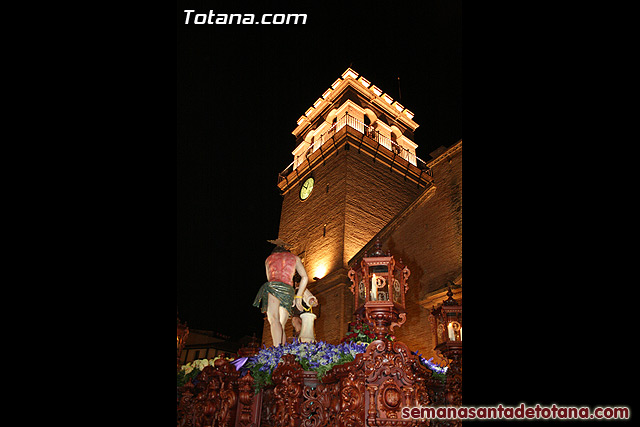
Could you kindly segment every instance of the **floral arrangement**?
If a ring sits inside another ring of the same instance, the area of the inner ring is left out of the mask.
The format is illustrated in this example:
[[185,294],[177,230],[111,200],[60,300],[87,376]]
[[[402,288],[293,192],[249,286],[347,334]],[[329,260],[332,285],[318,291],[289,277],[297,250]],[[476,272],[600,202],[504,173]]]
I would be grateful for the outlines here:
[[441,381],[445,380],[448,367],[443,367],[433,362],[433,356],[428,360],[424,359],[419,352],[416,351],[411,353],[416,355],[422,364],[426,366],[433,372],[432,377]]
[[[254,356],[247,358],[240,358],[233,361],[229,358],[224,359],[231,361],[234,366],[244,374],[250,371],[254,380],[256,393],[265,386],[272,384],[271,376],[273,371],[277,366],[282,356],[286,354],[292,354],[296,356],[296,361],[300,363],[303,369],[307,371],[315,371],[318,379],[322,378],[329,370],[335,366],[355,360],[356,355],[365,351],[368,345],[367,343],[350,342],[334,345],[324,342],[302,343],[294,339],[294,343],[270,347],[264,347]],[[198,374],[207,366],[213,366],[215,361],[223,356],[219,356],[213,359],[198,359],[183,365],[178,373],[176,386],[181,387],[191,380],[194,381]]]
[[[370,343],[374,341],[383,338],[377,335],[376,333],[369,324],[361,320],[357,320],[353,322],[350,322],[348,326],[350,332],[343,338],[342,342],[355,342]],[[395,339],[394,335],[389,334],[384,337],[385,338],[391,341]]]
[[[321,380],[324,375],[335,366],[353,361],[357,354],[365,352],[369,343],[377,339],[376,335],[366,323],[357,323],[353,322],[349,325],[352,330],[339,345],[334,345],[324,342],[300,343],[295,338],[293,343],[271,347],[263,347],[256,355],[246,358],[233,359],[225,357],[244,375],[250,371],[253,378],[256,393],[265,386],[272,384],[271,376],[284,354],[292,354],[305,371],[315,371],[318,379]],[[183,365],[178,373],[176,386],[181,387],[190,381],[194,381],[198,374],[207,366],[213,366],[215,361],[224,357],[218,356],[213,359],[198,359]],[[427,361],[418,351],[411,353],[417,356],[420,362],[431,370],[434,378],[441,381],[445,380],[448,368],[440,366],[433,362],[433,357]],[[387,334],[388,339],[396,338]]]
[[344,342],[338,345],[329,344],[325,342],[301,343],[295,339],[294,343],[265,348],[261,349],[255,356],[250,357],[244,367],[250,371],[254,380],[256,393],[266,385],[272,384],[271,377],[273,371],[278,364],[282,356],[286,354],[293,354],[304,370],[315,371],[318,379],[322,378],[327,372],[335,366],[353,361],[358,353],[363,353],[367,347],[367,343]]
[[180,370],[177,375],[177,386],[180,387],[187,383],[190,380],[194,380],[197,375],[207,366],[213,366],[215,361],[221,358],[228,360],[232,360],[233,359],[221,356],[217,356],[212,359],[198,359],[181,366]]

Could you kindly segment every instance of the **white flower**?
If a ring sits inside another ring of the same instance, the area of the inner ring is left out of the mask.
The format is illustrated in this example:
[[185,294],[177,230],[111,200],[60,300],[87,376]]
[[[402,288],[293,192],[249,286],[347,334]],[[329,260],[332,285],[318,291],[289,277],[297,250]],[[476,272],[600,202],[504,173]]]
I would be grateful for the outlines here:
[[209,361],[206,359],[197,359],[199,360],[195,360],[192,362],[194,367],[200,370],[203,370],[205,367],[209,365]]

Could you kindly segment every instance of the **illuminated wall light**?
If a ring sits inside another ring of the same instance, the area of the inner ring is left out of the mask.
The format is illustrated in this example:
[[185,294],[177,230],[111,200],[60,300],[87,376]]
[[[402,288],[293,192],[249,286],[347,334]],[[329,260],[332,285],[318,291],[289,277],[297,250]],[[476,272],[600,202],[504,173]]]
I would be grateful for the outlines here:
[[322,279],[325,275],[327,271],[327,268],[325,264],[318,266],[315,270],[313,277],[318,277],[316,278]]
[[342,75],[342,78],[345,79],[348,77],[357,78],[358,76],[358,74],[354,71],[352,69],[348,68]]
[[405,108],[404,112],[406,116],[410,119],[413,119],[414,115],[413,113],[406,109]]
[[381,96],[383,92],[378,88],[374,85],[372,87],[371,85],[371,89],[377,96]]
[[372,84],[362,76],[360,76],[357,80],[367,88]]
[[324,100],[321,98],[319,98],[313,105],[314,108],[318,108],[316,107]]
[[386,93],[383,95],[383,99],[389,104],[392,104],[393,102],[393,98],[392,98],[387,94]]
[[332,91],[332,89],[331,88],[327,89],[322,95],[322,98],[326,99]]
[[398,112],[402,112],[404,109],[404,107],[396,101],[396,102],[393,103],[393,105]]
[[337,79],[331,86],[334,90],[342,81],[342,79]]
[[311,113],[313,111],[313,107],[311,107],[305,112],[305,116],[307,116],[308,117]]
[[297,124],[300,125],[301,125],[304,120],[305,120],[305,116],[302,116],[297,120]]

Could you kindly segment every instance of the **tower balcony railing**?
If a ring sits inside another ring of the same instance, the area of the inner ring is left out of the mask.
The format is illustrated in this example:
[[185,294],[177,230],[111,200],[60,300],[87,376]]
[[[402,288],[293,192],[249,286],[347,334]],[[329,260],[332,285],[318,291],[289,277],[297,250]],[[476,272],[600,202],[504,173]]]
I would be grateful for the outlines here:
[[337,119],[327,131],[318,136],[314,136],[312,143],[304,154],[296,156],[293,162],[278,175],[278,183],[291,173],[313,153],[319,149],[337,133],[346,126],[356,130],[374,141],[391,152],[423,170],[426,170],[427,175],[431,175],[431,171],[423,160],[416,156],[414,153],[403,147],[395,141],[380,132],[371,126],[366,124],[347,112],[341,118]]

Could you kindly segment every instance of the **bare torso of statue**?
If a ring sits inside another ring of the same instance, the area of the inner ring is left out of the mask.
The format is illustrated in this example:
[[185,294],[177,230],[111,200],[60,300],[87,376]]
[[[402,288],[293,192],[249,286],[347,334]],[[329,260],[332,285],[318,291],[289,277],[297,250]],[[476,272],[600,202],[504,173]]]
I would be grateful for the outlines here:
[[[273,345],[286,344],[285,325],[291,313],[291,307],[295,305],[300,311],[304,311],[302,300],[308,281],[308,277],[300,258],[287,250],[284,242],[279,239],[271,242],[277,245],[265,262],[266,275],[268,282],[262,285],[254,301],[253,306],[261,307],[262,313],[266,312],[270,327]],[[296,293],[293,287],[293,277],[296,271],[301,276],[300,285]]]

